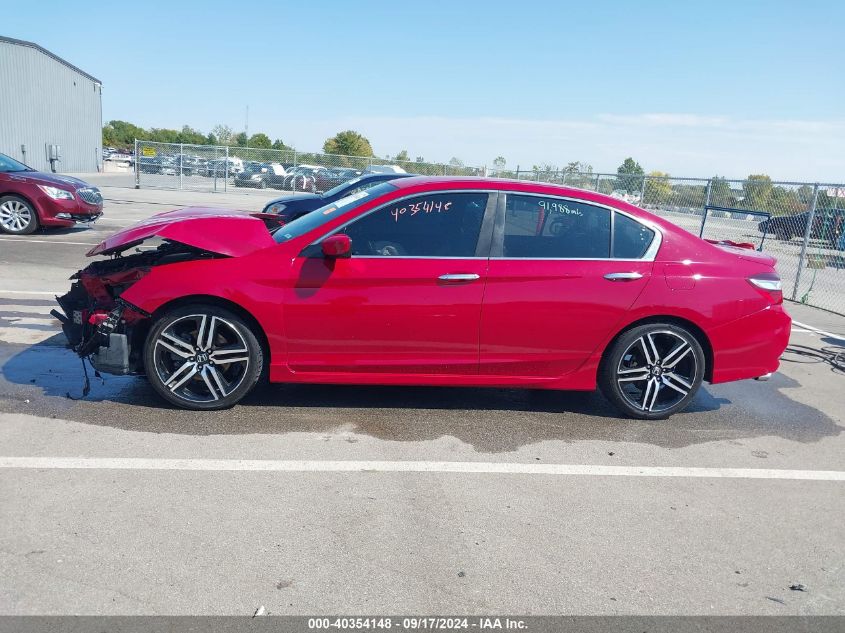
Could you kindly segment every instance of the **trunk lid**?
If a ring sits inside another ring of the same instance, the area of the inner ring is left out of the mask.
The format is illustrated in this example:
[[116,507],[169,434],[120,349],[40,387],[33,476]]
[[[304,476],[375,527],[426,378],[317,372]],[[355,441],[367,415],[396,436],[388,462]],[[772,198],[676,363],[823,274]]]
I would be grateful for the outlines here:
[[755,250],[752,244],[748,243],[737,243],[730,241],[723,241],[705,240],[725,252],[730,253],[744,260],[769,266],[774,268],[777,260],[772,255]]

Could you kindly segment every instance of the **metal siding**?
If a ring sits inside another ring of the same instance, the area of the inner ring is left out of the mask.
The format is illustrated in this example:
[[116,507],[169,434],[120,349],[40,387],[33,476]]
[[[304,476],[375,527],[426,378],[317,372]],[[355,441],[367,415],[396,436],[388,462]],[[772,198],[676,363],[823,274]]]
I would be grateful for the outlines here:
[[101,161],[102,116],[101,103],[101,86],[96,82],[32,47],[0,41],[0,152],[22,161],[21,144],[26,145],[26,163],[37,169],[51,171],[46,152],[46,144],[56,144],[62,147],[62,160],[57,166],[58,172],[97,172]]

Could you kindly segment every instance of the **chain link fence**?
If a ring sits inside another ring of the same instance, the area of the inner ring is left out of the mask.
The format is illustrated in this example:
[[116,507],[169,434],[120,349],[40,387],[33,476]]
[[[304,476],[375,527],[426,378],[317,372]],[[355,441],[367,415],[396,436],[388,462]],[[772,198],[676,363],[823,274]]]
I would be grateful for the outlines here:
[[136,141],[135,186],[223,192],[250,188],[292,193],[320,193],[368,171],[384,171],[398,168],[406,172],[424,175],[487,176],[552,183],[594,191],[617,197],[648,210],[705,239],[726,240],[749,244],[776,257],[786,298],[845,315],[845,185],[769,181],[766,177],[744,180],[682,178],[635,174],[615,174],[553,170],[514,170],[302,152],[242,147],[184,145]]
[[425,175],[482,176],[486,170],[479,168],[410,161],[396,161],[371,157],[348,156],[257,148],[226,146],[207,146],[136,141],[135,154],[135,169],[136,187],[162,188],[214,192],[221,192],[244,188],[273,189],[290,193],[320,193],[367,171],[384,171],[397,168],[409,173]]
[[789,299],[845,315],[845,185],[774,181],[763,177],[745,180],[680,178],[632,174],[608,174],[587,172],[518,170],[496,170],[488,175],[572,186],[618,197],[658,215],[702,238],[747,243],[778,258],[777,269],[783,280],[784,296]]

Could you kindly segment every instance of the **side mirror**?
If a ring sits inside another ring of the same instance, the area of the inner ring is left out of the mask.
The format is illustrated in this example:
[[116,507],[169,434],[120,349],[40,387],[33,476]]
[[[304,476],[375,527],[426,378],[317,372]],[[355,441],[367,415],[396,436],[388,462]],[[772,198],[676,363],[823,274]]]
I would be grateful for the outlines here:
[[323,254],[326,258],[347,258],[351,256],[352,245],[349,236],[344,234],[335,234],[322,241],[321,246]]

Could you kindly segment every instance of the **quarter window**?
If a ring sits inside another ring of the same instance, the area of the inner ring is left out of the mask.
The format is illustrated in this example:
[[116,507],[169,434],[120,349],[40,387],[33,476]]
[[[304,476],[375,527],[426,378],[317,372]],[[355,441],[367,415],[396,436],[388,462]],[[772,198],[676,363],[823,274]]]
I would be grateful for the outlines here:
[[616,213],[614,220],[613,258],[638,259],[644,255],[655,236],[654,231],[634,220],[620,213]]
[[502,256],[510,258],[550,258],[573,259],[608,258],[610,254],[610,211],[604,208],[570,200],[558,198],[507,194]]
[[439,193],[414,197],[391,203],[353,222],[341,231],[351,238],[353,256],[410,257],[474,257],[488,198],[487,193]]

